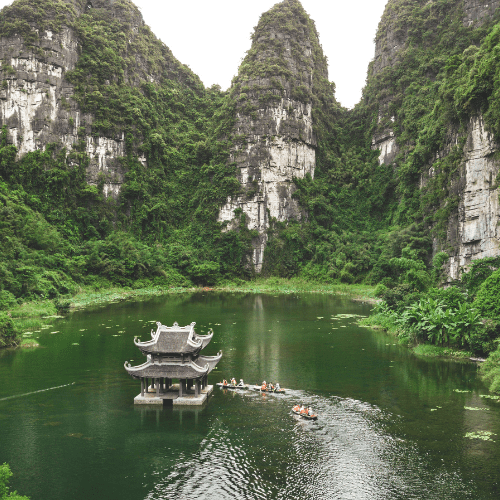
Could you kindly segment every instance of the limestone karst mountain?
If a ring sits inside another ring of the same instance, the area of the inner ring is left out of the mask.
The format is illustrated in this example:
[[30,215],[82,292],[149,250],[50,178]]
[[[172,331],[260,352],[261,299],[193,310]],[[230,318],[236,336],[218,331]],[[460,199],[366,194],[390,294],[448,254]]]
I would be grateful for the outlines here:
[[[452,160],[455,172],[447,178],[445,183],[440,179],[441,197],[432,206],[425,207],[426,211],[442,212],[438,216],[428,218],[429,223],[438,222],[441,230],[432,232],[434,253],[442,249],[451,256],[446,269],[451,280],[459,278],[461,270],[467,269],[473,259],[499,256],[500,234],[498,228],[500,213],[498,184],[495,180],[499,172],[499,165],[494,153],[498,150],[497,138],[485,126],[483,113],[487,108],[484,103],[474,108],[459,110],[461,103],[451,112],[435,104],[444,97],[444,92],[439,92],[438,87],[452,84],[453,76],[450,70],[446,76],[443,71],[453,58],[476,54],[475,48],[498,18],[499,1],[466,0],[462,1],[434,2],[389,0],[378,30],[374,59],[369,70],[369,79],[372,83],[393,80],[377,98],[378,119],[373,134],[372,148],[380,150],[379,161],[384,164],[402,164],[402,156],[408,156],[415,147],[423,146],[428,151],[417,160],[420,165],[419,179],[416,183],[423,193],[443,172],[442,164]],[[448,115],[434,132],[434,142],[419,136],[421,132],[417,125],[427,125],[420,117],[435,106],[437,114]],[[432,56],[419,61],[418,51],[437,43]]]
[[[0,118],[2,129],[0,152],[1,195],[4,215],[0,273],[5,290],[17,297],[50,291],[55,295],[90,276],[113,283],[138,286],[147,282],[212,284],[222,279],[247,278],[258,272],[280,276],[298,275],[341,282],[397,282],[400,271],[389,263],[404,252],[427,263],[442,249],[450,256],[446,271],[452,280],[476,258],[499,255],[497,142],[500,137],[496,51],[498,47],[498,1],[468,0],[389,0],[377,34],[375,55],[361,102],[350,112],[337,104],[316,28],[298,0],[284,0],[262,15],[252,36],[252,43],[229,90],[209,89],[152,34],[131,0],[17,0],[0,12]],[[29,268],[20,272],[19,261]]]
[[[258,235],[254,240],[253,262],[256,272],[261,272],[271,218],[281,222],[302,219],[306,215],[293,195],[295,189],[294,178],[304,178],[307,174],[313,177],[316,164],[317,130],[313,123],[318,120],[318,106],[335,106],[333,90],[329,83],[326,59],[322,51],[314,24],[297,0],[286,0],[262,15],[252,36],[253,44],[239,68],[238,75],[233,82],[232,91],[236,96],[235,121],[232,132],[235,138],[230,158],[237,165],[237,176],[242,188],[237,197],[230,198],[220,211],[219,221],[230,221],[234,219],[234,210],[240,210],[246,214],[248,227],[258,231]],[[320,95],[326,91],[329,102],[320,102]]]

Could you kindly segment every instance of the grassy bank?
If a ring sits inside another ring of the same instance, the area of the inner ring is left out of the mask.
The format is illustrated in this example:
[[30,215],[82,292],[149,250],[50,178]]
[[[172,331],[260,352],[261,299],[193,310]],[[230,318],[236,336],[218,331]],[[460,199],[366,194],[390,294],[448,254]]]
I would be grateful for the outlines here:
[[[56,318],[71,310],[82,309],[96,305],[157,296],[197,292],[202,291],[275,294],[304,293],[317,293],[337,295],[342,295],[358,301],[375,302],[374,292],[375,288],[367,285],[326,284],[308,281],[300,279],[263,278],[247,282],[243,280],[222,283],[219,287],[205,288],[164,287],[156,286],[137,289],[115,287],[98,290],[91,288],[83,288],[75,295],[63,301],[52,301],[48,300],[18,304],[3,313],[10,325],[9,336],[4,338],[1,347],[15,346],[28,347],[33,347],[37,345],[36,341],[30,338],[33,334],[40,333],[42,329],[49,328],[51,319]],[[0,341],[2,336],[0,332]]]
[[386,313],[376,313],[367,318],[363,318],[359,322],[360,325],[369,327],[375,329],[380,329],[385,331],[396,338],[399,344],[409,347],[416,355],[430,357],[443,357],[457,359],[469,359],[474,355],[470,350],[462,349],[457,346],[440,346],[418,341],[416,335],[412,335],[400,327],[396,321],[396,315],[391,315]]

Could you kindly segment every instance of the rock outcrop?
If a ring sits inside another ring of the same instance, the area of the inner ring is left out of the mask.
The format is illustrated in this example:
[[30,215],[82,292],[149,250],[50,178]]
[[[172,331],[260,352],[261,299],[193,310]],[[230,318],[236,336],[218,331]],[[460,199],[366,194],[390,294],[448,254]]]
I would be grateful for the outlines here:
[[[452,192],[458,196],[458,209],[450,215],[445,242],[434,237],[434,252],[444,250],[451,256],[447,266],[448,279],[453,280],[459,278],[462,271],[467,270],[472,260],[486,257],[499,256],[500,247],[498,187],[496,181],[500,164],[492,155],[498,148],[491,135],[485,131],[483,119],[479,116],[471,118],[466,134],[466,144],[464,148],[464,161],[457,178],[452,181]],[[431,9],[433,1],[419,0],[412,3],[399,0],[389,0],[377,34],[375,56],[370,69],[370,77],[381,74],[386,68],[397,64],[407,41],[408,35],[404,18],[415,4]],[[392,164],[399,150],[395,133],[390,124],[395,121],[391,109],[391,96],[387,96],[379,104],[379,126],[372,139],[372,149],[380,151],[379,164]],[[500,0],[464,0],[463,4],[454,6],[463,16],[464,26],[473,28],[489,20],[500,6]],[[459,137],[452,133],[442,152],[436,154],[436,158],[441,158],[457,144]],[[426,180],[422,177],[421,186],[426,185]],[[433,166],[429,166],[432,177]]]
[[231,199],[220,209],[219,222],[229,221],[228,228],[233,228],[236,209],[245,212],[248,228],[257,230],[259,235],[254,241],[253,263],[257,272],[261,272],[270,219],[281,221],[298,220],[305,217],[293,195],[295,189],[293,179],[314,175],[316,156],[316,138],[313,122],[313,98],[319,78],[327,80],[326,61],[319,46],[317,34],[313,24],[297,0],[284,0],[262,16],[254,34],[252,47],[241,65],[231,93],[236,101],[236,118],[232,133],[234,146],[231,153],[231,160],[237,165],[241,194]]
[[[375,54],[369,70],[369,76],[374,77],[380,73],[387,67],[397,64],[400,52],[405,48],[408,37],[407,28],[405,17],[409,15],[415,6],[424,6],[428,9],[432,9],[433,0],[415,0],[411,2],[396,0],[389,0],[379,25],[375,43]],[[377,130],[372,139],[372,149],[380,151],[379,164],[391,164],[397,155],[398,147],[393,129],[387,125],[390,121],[394,121],[394,117],[390,116],[389,105],[391,101],[390,96],[383,99],[379,104],[379,121],[381,125]],[[472,27],[480,25],[491,18],[500,5],[500,0],[464,0],[462,5],[463,25]]]
[[[124,178],[124,170],[119,160],[126,155],[125,134],[111,123],[109,134],[103,134],[94,129],[95,117],[92,112],[83,112],[75,97],[77,90],[68,74],[78,68],[79,60],[88,41],[78,30],[79,21],[84,14],[98,13],[94,20],[87,17],[87,25],[94,23],[98,31],[98,23],[103,21],[121,23],[126,37],[125,50],[131,53],[115,54],[129,61],[129,66],[119,68],[123,73],[122,85],[139,88],[146,82],[156,84],[166,79],[199,81],[188,68],[182,66],[165,46],[147,28],[138,9],[129,0],[38,0],[35,10],[25,2],[16,2],[2,11],[3,17],[0,21],[0,94],[0,123],[7,128],[7,141],[17,147],[19,157],[36,150],[44,150],[47,145],[54,142],[68,151],[76,150],[88,154],[87,180],[89,184],[102,184],[105,196],[118,197]],[[146,167],[147,161],[139,146],[136,157]],[[100,93],[95,81],[84,91]],[[19,17],[26,21],[21,30],[16,28]],[[147,38],[149,42],[145,52],[143,40]],[[153,58],[147,51],[155,52]],[[143,52],[138,53],[139,45]]]
[[500,169],[500,162],[494,158],[494,153],[500,148],[489,132],[485,131],[483,119],[475,116],[470,122],[468,129],[467,140],[464,148],[465,158],[465,163],[460,172],[459,187],[460,200],[457,213],[449,222],[447,236],[447,250],[450,255],[450,259],[448,263],[448,277],[453,280],[460,278],[461,271],[468,268],[472,260],[488,257],[497,257],[500,253],[500,220],[499,191],[497,179]]
[[[123,178],[123,172],[116,160],[124,155],[124,145],[123,138],[112,139],[92,136],[91,129],[93,118],[91,114],[81,112],[72,98],[75,89],[65,78],[66,73],[74,69],[79,57],[79,41],[73,28],[63,25],[58,32],[46,31],[40,32],[34,24],[31,29],[37,33],[36,42],[27,44],[23,36],[17,34],[0,38],[0,78],[2,82],[0,93],[0,123],[7,127],[7,140],[18,148],[19,157],[36,150],[42,150],[50,143],[57,143],[71,151],[80,140],[85,141],[85,150],[91,160],[88,169],[88,182],[96,185],[102,176],[104,180],[104,194],[117,197]],[[85,10],[81,2],[70,2],[75,9],[75,15]]]

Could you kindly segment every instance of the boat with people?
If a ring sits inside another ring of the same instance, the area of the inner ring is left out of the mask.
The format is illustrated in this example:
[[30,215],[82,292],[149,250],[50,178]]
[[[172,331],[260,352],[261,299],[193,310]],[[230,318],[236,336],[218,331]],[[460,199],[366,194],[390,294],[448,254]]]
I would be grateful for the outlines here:
[[231,378],[229,384],[225,378],[222,382],[217,383],[216,385],[224,389],[243,390],[248,390],[250,385],[244,384],[243,379],[242,379],[237,383],[235,378]]
[[253,389],[260,392],[264,393],[285,394],[285,389],[281,388],[279,383],[274,384],[274,385],[270,383],[266,383],[266,381],[262,381],[264,382],[260,385],[257,384],[253,386]]
[[311,408],[307,408],[303,405],[299,405],[297,404],[292,408],[292,412],[297,415],[307,420],[317,420],[318,416],[318,415],[313,412]]

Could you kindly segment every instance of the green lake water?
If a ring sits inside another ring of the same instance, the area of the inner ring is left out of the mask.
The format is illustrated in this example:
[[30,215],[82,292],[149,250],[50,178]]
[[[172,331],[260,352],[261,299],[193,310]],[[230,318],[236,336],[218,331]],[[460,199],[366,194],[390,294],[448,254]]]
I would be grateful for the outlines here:
[[[500,499],[500,403],[480,396],[489,394],[479,378],[475,363],[417,358],[384,333],[357,326],[355,315],[369,315],[370,306],[320,294],[276,295],[206,293],[169,296],[141,302],[126,302],[74,313],[63,319],[46,320],[51,326],[34,335],[43,347],[29,350],[5,350],[0,352],[0,463],[8,462],[15,474],[10,485],[33,500],[144,499],[410,499]],[[214,328],[214,339],[203,352],[212,356],[222,349],[224,357],[209,378],[210,385],[233,376],[249,383],[278,382],[288,390],[285,396],[262,395],[255,392],[225,392],[216,388],[207,406],[197,409],[134,407],[133,400],[141,386],[125,373],[124,361],[139,365],[144,359],[132,341],[137,334],[146,340],[155,322],[188,324],[196,320],[198,334]],[[317,422],[307,422],[289,412],[295,402],[310,405],[320,415]],[[469,439],[466,433],[489,432],[491,440]]]

